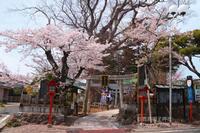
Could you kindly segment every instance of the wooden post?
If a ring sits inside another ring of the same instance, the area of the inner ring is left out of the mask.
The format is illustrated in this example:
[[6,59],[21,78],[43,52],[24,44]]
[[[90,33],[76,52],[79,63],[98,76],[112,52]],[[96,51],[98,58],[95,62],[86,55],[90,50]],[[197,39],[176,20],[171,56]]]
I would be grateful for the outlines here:
[[147,91],[148,104],[149,114],[150,123],[152,123],[152,117],[151,107],[151,103],[150,99],[151,101],[150,97],[149,88]]
[[152,117],[151,106],[150,95],[149,91],[150,87],[148,80],[147,70],[147,66],[145,64],[145,83],[147,86],[148,87],[147,92],[148,108],[149,112],[150,123],[152,123]]
[[119,87],[120,101],[120,109],[123,108],[123,80],[119,80]]
[[115,88],[115,107],[117,107],[118,103],[118,88]]

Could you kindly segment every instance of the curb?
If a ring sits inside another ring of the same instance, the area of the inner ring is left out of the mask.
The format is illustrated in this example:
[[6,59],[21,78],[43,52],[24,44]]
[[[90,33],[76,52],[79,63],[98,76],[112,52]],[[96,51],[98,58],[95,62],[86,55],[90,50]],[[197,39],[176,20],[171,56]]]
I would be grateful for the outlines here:
[[6,126],[7,122],[10,117],[10,115],[5,115],[4,118],[3,117],[0,121],[0,131]]

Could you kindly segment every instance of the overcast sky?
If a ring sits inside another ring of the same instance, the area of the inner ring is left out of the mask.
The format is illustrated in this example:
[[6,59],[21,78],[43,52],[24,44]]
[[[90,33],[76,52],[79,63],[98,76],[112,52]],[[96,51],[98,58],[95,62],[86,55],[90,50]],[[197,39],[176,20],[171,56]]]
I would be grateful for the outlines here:
[[[25,28],[31,28],[41,26],[46,24],[46,22],[45,21],[41,19],[37,19],[37,21],[32,19],[28,16],[19,12],[14,12],[10,11],[10,9],[18,7],[22,7],[27,5],[31,5],[38,4],[36,3],[40,0],[0,0],[0,29],[1,31],[9,29],[10,30]],[[5,53],[3,49],[1,47],[0,50],[0,61],[3,61],[9,68],[12,72],[25,74],[29,72],[31,70],[24,65],[25,63],[29,63],[31,62],[27,59],[20,60],[24,57],[18,54],[16,50],[10,53]],[[200,29],[200,10],[199,12],[200,4],[200,0],[196,0],[196,3],[191,6],[190,9],[192,9],[191,14],[192,14],[190,17],[186,17],[184,23],[183,23],[178,27],[181,27],[181,31],[187,31],[195,29]],[[182,71],[184,76],[189,75],[194,75],[185,68],[181,67],[179,71]],[[196,62],[200,62],[199,59],[196,59]]]

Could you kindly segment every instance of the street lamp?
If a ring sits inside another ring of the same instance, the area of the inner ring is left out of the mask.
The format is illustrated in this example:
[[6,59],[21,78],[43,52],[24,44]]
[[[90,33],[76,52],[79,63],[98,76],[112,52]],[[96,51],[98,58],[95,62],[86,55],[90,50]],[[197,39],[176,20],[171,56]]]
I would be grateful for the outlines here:
[[[170,33],[169,40],[169,122],[171,126],[172,123],[172,33]],[[186,5],[180,5],[179,7],[176,5],[171,5],[169,8],[169,15],[170,15],[173,17],[171,18],[173,22],[173,19],[179,16],[183,16],[185,15],[188,8],[188,6]]]

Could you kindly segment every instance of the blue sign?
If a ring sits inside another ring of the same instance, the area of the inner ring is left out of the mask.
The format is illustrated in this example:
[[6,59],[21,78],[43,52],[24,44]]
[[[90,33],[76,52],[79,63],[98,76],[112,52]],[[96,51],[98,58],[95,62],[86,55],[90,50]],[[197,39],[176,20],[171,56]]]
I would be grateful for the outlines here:
[[194,100],[194,94],[193,96],[194,92],[193,94],[193,89],[191,85],[189,88],[188,86],[188,99],[189,103],[192,103]]

